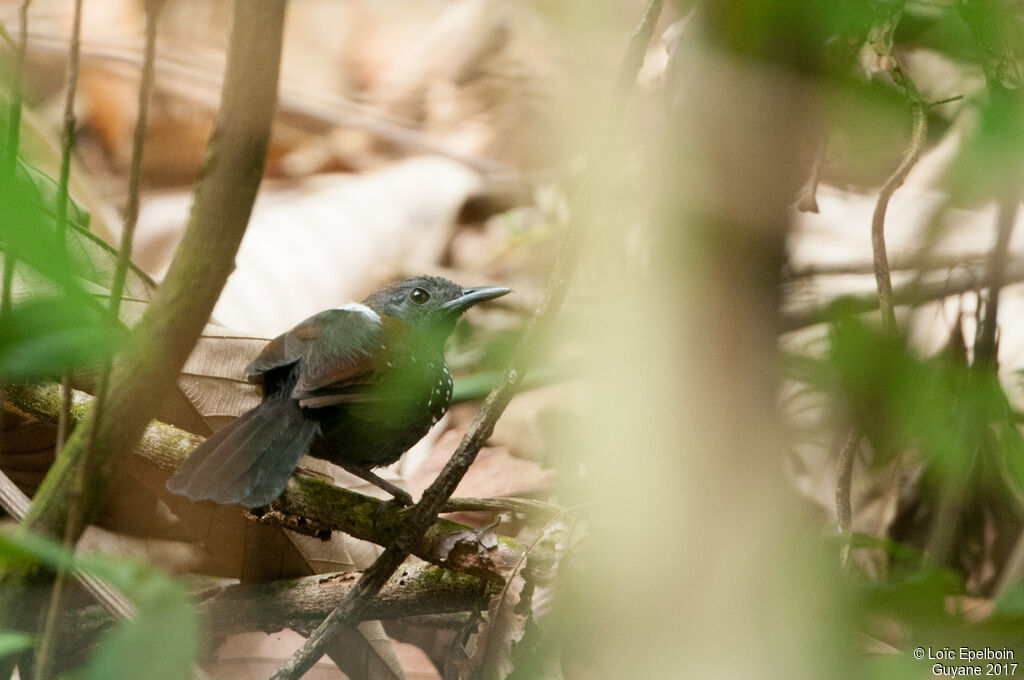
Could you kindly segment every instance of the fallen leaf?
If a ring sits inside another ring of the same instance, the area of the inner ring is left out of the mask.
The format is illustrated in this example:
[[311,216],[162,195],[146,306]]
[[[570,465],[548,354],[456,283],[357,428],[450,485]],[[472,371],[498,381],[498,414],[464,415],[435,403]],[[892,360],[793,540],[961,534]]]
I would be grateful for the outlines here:
[[[547,491],[552,488],[557,473],[553,470],[544,468],[538,463],[513,457],[505,447],[483,447],[454,493],[458,496],[479,497],[528,496]],[[409,490],[418,495],[434,480],[458,446],[464,434],[461,430],[452,429],[444,433],[434,447],[429,458],[414,472],[407,479]]]

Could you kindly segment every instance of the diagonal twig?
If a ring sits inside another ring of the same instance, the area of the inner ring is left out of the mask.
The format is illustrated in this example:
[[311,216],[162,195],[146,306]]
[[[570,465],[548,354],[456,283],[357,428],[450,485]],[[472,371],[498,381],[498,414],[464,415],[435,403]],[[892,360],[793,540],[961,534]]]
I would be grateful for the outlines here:
[[[412,508],[397,541],[383,552],[375,563],[366,571],[348,596],[309,636],[301,648],[271,676],[271,680],[297,680],[321,657],[337,630],[354,622],[371,597],[384,585],[432,523],[491,434],[498,419],[514,394],[516,386],[524,377],[529,365],[528,357],[542,329],[557,315],[564,299],[578,260],[580,226],[570,220],[541,304],[529,322],[502,379],[487,397],[459,446],[437,478],[425,491],[419,503]],[[640,26],[631,37],[613,95],[612,110],[613,118],[618,118],[630,85],[634,82],[662,6],[661,0],[649,0]]]

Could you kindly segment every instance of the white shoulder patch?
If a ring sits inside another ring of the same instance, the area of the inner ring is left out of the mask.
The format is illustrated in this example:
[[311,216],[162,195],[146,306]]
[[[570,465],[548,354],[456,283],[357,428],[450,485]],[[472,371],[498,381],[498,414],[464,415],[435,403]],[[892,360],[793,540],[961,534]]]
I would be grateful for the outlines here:
[[381,321],[380,316],[372,309],[365,305],[360,303],[351,302],[335,308],[336,310],[354,312],[362,314],[380,325]]

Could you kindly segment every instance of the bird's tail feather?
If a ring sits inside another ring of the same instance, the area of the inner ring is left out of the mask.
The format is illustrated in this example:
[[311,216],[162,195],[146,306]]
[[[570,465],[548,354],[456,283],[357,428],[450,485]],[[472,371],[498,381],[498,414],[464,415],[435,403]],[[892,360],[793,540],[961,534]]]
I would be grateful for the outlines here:
[[316,422],[303,417],[300,407],[294,400],[284,397],[268,400],[210,436],[192,452],[166,484],[169,490],[196,500],[210,499],[223,504],[241,504],[251,508],[266,505],[280,494],[300,457],[306,453],[319,428]]

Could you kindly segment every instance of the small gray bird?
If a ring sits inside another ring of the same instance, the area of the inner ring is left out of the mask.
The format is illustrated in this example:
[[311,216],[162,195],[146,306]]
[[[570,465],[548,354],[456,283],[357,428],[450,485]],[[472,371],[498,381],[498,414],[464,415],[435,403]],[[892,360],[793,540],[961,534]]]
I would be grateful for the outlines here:
[[199,444],[168,481],[167,489],[195,500],[206,499],[253,508],[265,505],[281,494],[300,457],[306,453],[329,461],[391,493],[400,503],[411,504],[410,495],[372,472],[372,468],[389,465],[420,440],[446,411],[452,398],[452,378],[442,350],[460,315],[474,304],[503,296],[512,291],[503,287],[464,288],[441,277],[422,276],[392,283],[371,294],[361,303],[352,303],[318,313],[271,341],[246,369],[247,379],[263,386],[263,402]]

